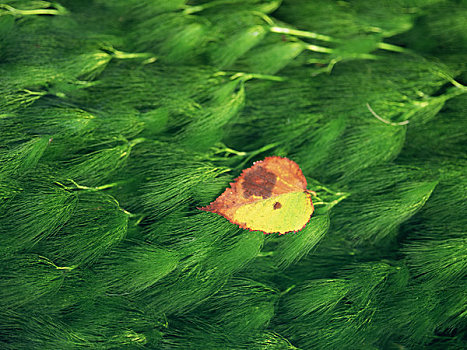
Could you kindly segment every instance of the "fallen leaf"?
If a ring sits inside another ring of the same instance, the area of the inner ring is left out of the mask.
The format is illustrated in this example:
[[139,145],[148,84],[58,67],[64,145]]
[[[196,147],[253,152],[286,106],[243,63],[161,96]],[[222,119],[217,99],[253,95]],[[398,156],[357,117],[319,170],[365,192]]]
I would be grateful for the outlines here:
[[307,182],[298,164],[287,158],[273,156],[254,163],[250,168],[245,169],[239,177],[213,202],[209,205],[198,209],[215,213],[223,216],[231,222],[245,229],[267,233],[283,233],[301,230],[308,222],[314,210],[310,192],[307,188]]

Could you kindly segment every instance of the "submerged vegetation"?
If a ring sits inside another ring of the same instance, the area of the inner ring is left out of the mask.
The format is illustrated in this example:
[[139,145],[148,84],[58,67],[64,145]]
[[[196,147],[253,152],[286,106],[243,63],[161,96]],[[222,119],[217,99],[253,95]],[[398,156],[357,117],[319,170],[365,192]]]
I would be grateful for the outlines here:
[[[0,347],[4,349],[351,349],[459,349],[467,346],[467,133],[467,2],[463,0],[282,0],[61,0],[57,2],[15,0],[0,2]],[[316,192],[314,214],[304,230],[283,235],[244,231],[218,215],[197,210],[213,201],[252,162],[274,154],[298,162],[308,181],[308,189]]]

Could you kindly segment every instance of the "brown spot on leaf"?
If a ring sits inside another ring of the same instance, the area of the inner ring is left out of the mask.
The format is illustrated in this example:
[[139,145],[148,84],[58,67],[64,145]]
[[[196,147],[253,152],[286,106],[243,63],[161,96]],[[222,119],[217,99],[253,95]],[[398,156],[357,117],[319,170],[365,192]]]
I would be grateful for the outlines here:
[[250,171],[246,172],[242,186],[243,190],[244,190],[243,194],[246,199],[254,195],[256,196],[260,196],[264,198],[269,198],[271,195],[274,187],[276,183],[276,175],[273,173],[260,166],[255,167],[257,168],[252,168]]
[[274,210],[280,209],[282,206],[280,202],[275,202],[274,207],[273,205]]

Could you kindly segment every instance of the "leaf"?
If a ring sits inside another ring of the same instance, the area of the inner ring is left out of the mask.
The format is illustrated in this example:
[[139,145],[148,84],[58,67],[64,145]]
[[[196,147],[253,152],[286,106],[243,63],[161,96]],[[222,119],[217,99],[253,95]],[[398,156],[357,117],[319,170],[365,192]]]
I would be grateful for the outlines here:
[[10,199],[0,210],[0,251],[16,251],[33,247],[40,241],[49,237],[57,233],[60,229],[72,216],[78,201],[78,197],[74,194],[57,187],[45,186],[36,180],[34,188],[23,190]]
[[231,184],[231,188],[226,189],[222,195],[209,205],[199,209],[215,213],[223,216],[233,223],[245,229],[267,233],[283,233],[301,230],[308,222],[314,210],[310,192],[306,189],[307,185],[305,177],[297,164],[289,159],[275,156],[266,158],[262,161],[255,162],[253,166],[243,171],[241,175]]
[[219,45],[213,49],[211,56],[212,60],[216,66],[221,68],[230,66],[232,64],[240,57],[261,41],[267,32],[264,26],[256,25],[258,26],[253,26],[234,35],[223,42],[219,43]]
[[306,48],[302,43],[296,42],[285,42],[281,41],[272,44],[262,45],[254,48],[242,61],[240,65],[241,67],[245,66],[246,70],[257,73],[268,74],[275,74],[290,63],[294,59]]
[[2,297],[0,300],[0,309],[13,309],[33,301],[48,293],[51,293],[59,289],[64,277],[63,272],[55,267],[44,258],[35,254],[23,254],[2,259],[0,266],[0,273],[2,277],[0,280],[0,288],[2,291]]
[[206,108],[202,110],[200,115],[192,122],[185,129],[181,136],[183,140],[182,143],[188,148],[197,151],[206,151],[217,142],[221,141],[224,135],[223,129],[226,129],[226,125],[234,119],[243,108],[245,99],[245,90],[243,82],[238,79],[219,87],[213,95],[213,103]]
[[[126,236],[129,217],[119,206],[115,199],[109,195],[93,192],[82,192],[77,195],[77,200],[76,205],[73,209],[73,215],[59,231],[46,240],[42,240],[37,249],[43,252],[45,256],[52,258],[59,264],[64,265],[79,265],[92,263],[96,260],[113,246],[120,242]],[[66,218],[71,214],[66,213],[57,213]],[[46,227],[49,231],[45,233],[50,234],[51,228]]]
[[45,150],[48,146],[50,142],[48,137],[45,136],[40,138],[36,138],[22,144],[5,152],[0,151],[0,178],[1,180],[20,175],[36,167]]
[[204,304],[203,308],[208,311],[204,313],[203,318],[211,324],[216,324],[222,329],[228,330],[230,334],[234,334],[238,335],[245,334],[246,331],[252,333],[258,329],[262,329],[264,325],[269,323],[274,314],[274,306],[279,296],[277,291],[269,286],[259,282],[243,278],[232,278],[221,290]]
[[[412,181],[408,182],[398,183],[392,188],[388,189],[386,193],[381,193],[367,197],[361,194],[359,198],[354,196],[340,206],[336,210],[336,214],[333,218],[333,222],[339,229],[342,234],[348,235],[349,241],[353,241],[357,245],[365,240],[376,242],[389,239],[396,236],[398,226],[407,220],[423,207],[438,183],[437,181],[426,182]],[[358,221],[353,219],[358,217]]]
[[95,265],[94,270],[98,273],[95,280],[102,281],[107,286],[111,293],[128,293],[139,292],[151,286],[173,270],[177,266],[178,258],[176,254],[168,250],[160,249],[153,245],[145,244],[137,244],[139,245],[118,247],[109,254],[105,256]]
[[328,211],[323,215],[315,215],[310,220],[311,224],[306,227],[300,234],[291,235],[287,240],[280,240],[278,247],[275,252],[277,253],[277,263],[280,268],[285,268],[296,262],[309,253],[321,240],[329,229],[330,222]]

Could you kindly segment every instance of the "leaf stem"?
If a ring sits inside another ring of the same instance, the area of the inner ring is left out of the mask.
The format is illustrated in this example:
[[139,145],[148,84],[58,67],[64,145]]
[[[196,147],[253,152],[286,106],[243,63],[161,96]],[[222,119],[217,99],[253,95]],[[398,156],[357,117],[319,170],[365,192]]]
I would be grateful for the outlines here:
[[250,159],[259,154],[266,151],[279,145],[281,143],[273,143],[266,145],[256,150],[249,152],[249,156],[244,159],[236,168],[243,168],[244,166]]
[[301,37],[307,38],[314,39],[327,42],[337,42],[340,41],[336,39],[326,35],[320,34],[313,32],[305,31],[294,29],[284,27],[272,26],[269,30],[274,33],[286,34]]
[[288,293],[294,288],[297,286],[295,285],[293,285],[289,287],[285,290],[280,293],[280,296],[282,296]]
[[285,78],[277,76],[271,75],[262,74],[254,73],[247,73],[240,72],[236,73],[230,77],[231,81],[241,77],[244,82],[251,79],[259,79],[275,81],[280,81],[280,82],[285,80]]
[[401,122],[397,122],[397,123],[389,121],[381,117],[377,114],[376,114],[369,104],[370,103],[366,103],[366,105],[371,114],[376,118],[382,122],[389,125],[396,126],[400,126],[405,125],[409,123],[409,120],[406,120]]
[[378,48],[384,50],[394,52],[402,53],[407,52],[407,49],[406,49],[402,47],[386,43],[382,42],[379,42],[377,45]]
[[[67,10],[63,7],[57,4],[52,4],[57,8],[53,9],[43,8],[39,9],[25,10],[21,10],[13,7],[7,4],[0,4],[0,9],[2,8],[9,12],[13,15],[19,17],[23,16],[38,15],[63,15],[67,13]],[[51,7],[52,3],[45,3],[50,5]],[[0,16],[4,14],[0,13]]]
[[130,53],[121,51],[116,49],[112,46],[103,46],[102,49],[109,52],[112,56],[113,58],[125,60],[126,59],[144,59],[143,64],[151,63],[156,61],[157,57],[153,55],[154,54],[148,52],[138,53]]
[[64,188],[66,190],[83,190],[98,191],[108,189],[116,186],[120,184],[121,184],[121,182],[117,182],[103,185],[95,187],[91,187],[80,185],[72,179],[68,179],[66,180],[70,182],[76,187],[70,187],[63,184],[57,181],[55,183],[60,186]]
[[47,94],[47,92],[43,91],[32,91],[27,89],[23,89],[20,91],[23,91],[31,95],[38,96],[43,96]]
[[330,209],[339,203],[343,200],[347,198],[350,194],[348,193],[339,193],[341,196],[338,198],[328,203],[327,204],[327,205],[329,208]]
[[320,46],[311,44],[305,44],[305,48],[308,50],[315,52],[324,53],[332,53],[333,51],[334,50],[326,47],[324,47]]
[[[342,43],[343,41],[339,39],[334,38],[330,36],[308,31],[306,31],[284,27],[274,26],[270,27],[270,32],[276,33],[285,34],[303,38],[319,40],[324,42],[337,43]],[[394,52],[403,53],[408,52],[408,50],[402,47],[395,45],[382,42],[377,43],[377,48],[383,50]],[[333,49],[315,45],[307,45],[306,48],[311,51],[327,53],[332,53]],[[364,59],[375,59],[376,56],[368,54],[362,54],[357,57]]]
[[449,81],[452,85],[464,91],[467,91],[467,87],[463,85],[455,80],[450,76],[447,74],[443,72],[437,72],[438,75],[444,78]]
[[228,153],[234,154],[238,156],[245,156],[247,153],[243,151],[237,151],[226,146],[225,148],[219,149],[217,153],[223,152]]
[[43,256],[39,256],[40,260],[48,264],[53,266],[54,267],[59,270],[63,270],[70,271],[77,267],[75,266],[77,265],[72,265],[71,267],[65,266],[58,266],[49,259]]

